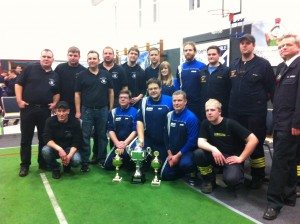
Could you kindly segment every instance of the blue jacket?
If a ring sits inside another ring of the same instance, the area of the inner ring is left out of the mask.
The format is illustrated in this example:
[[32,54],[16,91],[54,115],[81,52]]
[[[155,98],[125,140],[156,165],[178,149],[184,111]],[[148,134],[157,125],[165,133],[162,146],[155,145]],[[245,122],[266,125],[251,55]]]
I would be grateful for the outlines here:
[[189,151],[195,150],[197,146],[198,132],[199,126],[198,119],[191,111],[185,108],[181,113],[177,114],[173,111],[169,112],[166,118],[165,133],[164,131],[165,145],[167,150],[171,150],[173,155],[180,151],[183,154]]

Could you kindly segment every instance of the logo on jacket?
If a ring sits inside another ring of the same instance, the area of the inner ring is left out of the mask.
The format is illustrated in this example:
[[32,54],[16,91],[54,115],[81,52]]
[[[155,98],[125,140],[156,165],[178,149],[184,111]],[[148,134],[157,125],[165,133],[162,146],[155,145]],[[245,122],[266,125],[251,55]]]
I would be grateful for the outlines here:
[[170,124],[171,127],[176,127],[176,123],[172,122]]
[[146,107],[146,111],[153,111],[153,107]]
[[230,78],[232,78],[236,77],[236,70],[232,70],[230,76]]
[[206,82],[206,76],[201,76],[201,82],[204,83]]
[[49,85],[51,86],[55,86],[55,80],[53,79],[49,79]]
[[133,72],[132,71],[131,78],[135,79],[136,78],[136,74],[137,73]]

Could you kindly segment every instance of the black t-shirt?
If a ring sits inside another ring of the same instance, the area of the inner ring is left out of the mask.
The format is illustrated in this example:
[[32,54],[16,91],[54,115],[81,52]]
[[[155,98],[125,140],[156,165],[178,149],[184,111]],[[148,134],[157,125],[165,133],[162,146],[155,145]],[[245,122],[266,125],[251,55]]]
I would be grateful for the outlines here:
[[63,63],[59,65],[55,68],[55,72],[58,74],[60,82],[60,100],[67,101],[73,108],[74,104],[74,94],[75,82],[76,78],[80,72],[86,69],[85,67],[80,64],[77,65],[79,66],[73,67],[69,66],[68,63]]
[[222,122],[217,125],[212,125],[208,120],[204,120],[201,125],[198,137],[201,138],[207,139],[207,142],[216,147],[221,153],[228,155],[240,155],[243,150],[245,146],[245,140],[251,133],[250,131],[241,125],[237,122],[231,119],[223,118]]
[[106,71],[104,70],[99,70],[98,74],[96,75],[95,75],[88,70],[90,69],[85,69],[84,71],[80,72],[77,79],[76,78],[75,88],[75,92],[80,92],[81,94],[81,103],[83,106],[90,107],[101,107],[108,106],[109,104],[109,99],[108,90],[113,88],[112,82],[109,76],[111,75]]
[[21,74],[22,75],[17,76],[17,81],[15,82],[23,87],[22,99],[30,104],[36,104],[47,105],[53,102],[53,95],[59,94],[59,79],[57,73],[53,71],[46,72],[39,63],[33,63],[35,64],[28,65]]
[[69,117],[68,121],[66,123],[62,123],[58,121],[57,116],[52,116],[47,119],[45,125],[43,136],[44,141],[46,144],[51,140],[53,141],[64,149],[68,147],[75,147],[80,150],[81,145],[82,133],[79,120],[73,117]]
[[159,64],[154,70],[151,65],[149,66],[145,69],[146,80],[148,81],[150,78],[155,78],[157,79],[158,78],[159,68]]

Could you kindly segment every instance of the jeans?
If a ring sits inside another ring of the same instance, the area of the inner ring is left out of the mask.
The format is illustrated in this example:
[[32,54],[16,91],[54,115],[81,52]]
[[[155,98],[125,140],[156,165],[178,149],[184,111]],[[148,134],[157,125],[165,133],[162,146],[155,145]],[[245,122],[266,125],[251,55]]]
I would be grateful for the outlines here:
[[97,162],[104,163],[107,153],[107,147],[108,141],[106,133],[107,129],[108,111],[108,107],[106,106],[99,109],[95,109],[82,106],[82,127],[83,141],[83,145],[81,153],[82,161],[82,165],[88,165],[91,152],[90,140],[92,136],[93,125],[94,126],[95,134],[97,138],[96,144],[97,153],[98,157],[97,158]]
[[[49,165],[52,170],[60,170],[60,163],[55,159],[59,158],[59,152],[54,149],[46,145],[42,149],[42,154],[45,160],[47,165]],[[72,167],[76,167],[80,165],[81,161],[81,157],[79,153],[76,151],[71,159],[70,164]],[[71,148],[69,147],[65,149],[64,149],[67,154],[69,154]]]

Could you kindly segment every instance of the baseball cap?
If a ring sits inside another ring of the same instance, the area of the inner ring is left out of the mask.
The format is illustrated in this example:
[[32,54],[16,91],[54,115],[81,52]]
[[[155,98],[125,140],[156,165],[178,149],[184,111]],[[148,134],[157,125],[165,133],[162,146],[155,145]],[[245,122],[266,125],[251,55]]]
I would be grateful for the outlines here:
[[249,40],[247,41],[251,42],[255,44],[255,37],[253,35],[249,34],[245,34],[241,37],[240,38],[240,42],[244,40]]
[[70,109],[69,104],[65,101],[60,101],[56,104],[55,109],[60,109],[61,108],[66,109]]

